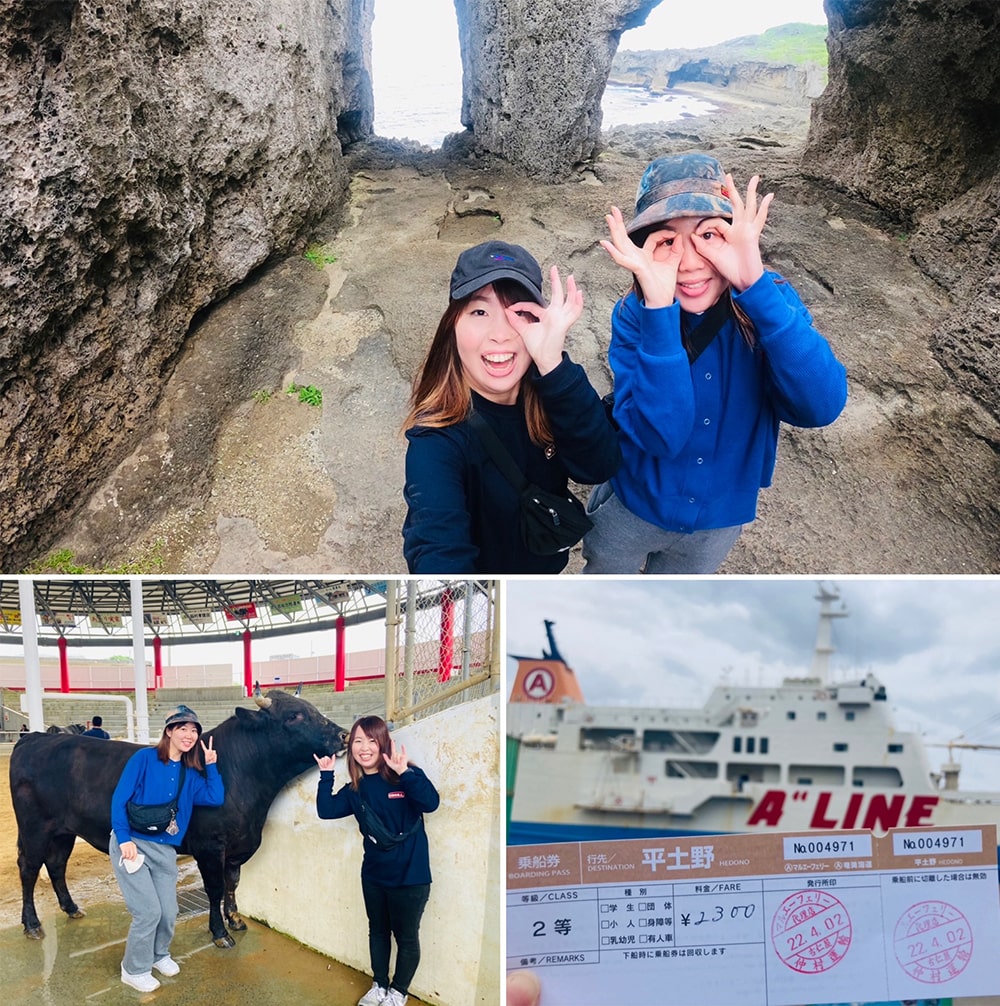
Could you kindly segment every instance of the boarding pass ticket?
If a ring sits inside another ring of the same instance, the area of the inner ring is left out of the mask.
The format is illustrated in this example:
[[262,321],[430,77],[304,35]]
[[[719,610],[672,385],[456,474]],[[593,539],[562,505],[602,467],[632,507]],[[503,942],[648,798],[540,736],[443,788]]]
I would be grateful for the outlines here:
[[507,970],[530,969],[541,979],[543,1006],[600,1006],[629,1002],[654,1002],[661,1006],[791,1006],[797,1004],[932,999],[1000,994],[1000,900],[998,892],[996,825],[899,830],[880,836],[865,831],[646,838],[509,847],[507,851]]

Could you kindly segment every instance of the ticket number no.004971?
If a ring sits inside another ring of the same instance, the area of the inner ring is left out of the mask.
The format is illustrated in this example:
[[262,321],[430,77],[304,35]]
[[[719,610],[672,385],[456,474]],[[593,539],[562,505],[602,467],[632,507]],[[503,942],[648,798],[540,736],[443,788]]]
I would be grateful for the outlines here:
[[1000,988],[988,947],[1000,937],[995,827],[903,830],[879,837],[863,831],[802,836],[772,834],[566,844],[508,849],[507,968],[530,968],[541,978],[545,1006],[602,1004],[646,995],[665,1006],[731,1006],[736,987],[742,1002],[773,1006],[826,1002],[888,1001],[995,994]]

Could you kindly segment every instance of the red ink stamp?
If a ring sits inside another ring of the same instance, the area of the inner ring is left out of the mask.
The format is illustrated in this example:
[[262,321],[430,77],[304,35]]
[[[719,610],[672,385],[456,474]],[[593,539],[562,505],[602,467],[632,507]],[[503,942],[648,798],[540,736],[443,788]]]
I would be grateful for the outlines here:
[[807,890],[794,893],[783,900],[774,915],[771,924],[771,937],[774,950],[785,965],[795,971],[805,974],[821,973],[835,966],[847,953],[851,945],[852,931],[851,919],[844,905],[829,892],[820,890]]
[[894,951],[898,963],[912,978],[927,984],[940,984],[948,981],[960,974],[971,960],[974,942],[970,924],[962,912],[950,904],[940,901],[924,901],[911,906],[897,921],[894,931]]

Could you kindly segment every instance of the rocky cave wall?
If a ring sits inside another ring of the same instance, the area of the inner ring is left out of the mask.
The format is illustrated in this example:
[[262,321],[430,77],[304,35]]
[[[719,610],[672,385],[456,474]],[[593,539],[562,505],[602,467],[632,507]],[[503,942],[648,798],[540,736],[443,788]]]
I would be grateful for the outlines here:
[[[145,0],[141,3],[100,4],[99,0],[11,0],[0,23],[0,528],[0,569],[16,571],[54,520],[131,448],[198,311],[236,285],[275,251],[287,249],[307,223],[337,204],[348,187],[336,124],[356,135],[371,132],[370,39],[372,0]],[[245,375],[251,381],[255,360],[246,360]]]
[[476,148],[494,155],[543,180],[565,180],[575,165],[590,158],[599,147],[601,131],[601,100],[612,61],[623,31],[641,25],[658,0],[455,0],[463,67],[462,123],[473,131]]
[[[347,186],[340,145],[372,134],[370,43],[375,0],[156,0],[105,6],[95,0],[7,0],[0,40],[0,569],[15,571],[85,490],[131,448],[198,311],[223,295],[275,252],[287,250],[308,223],[341,203]],[[829,23],[830,85],[816,102],[804,171],[871,202],[910,228],[911,253],[959,302],[952,321],[938,333],[937,351],[960,385],[1000,415],[1000,301],[998,173],[1000,129],[1000,5],[993,0],[824,0]],[[622,31],[641,24],[658,0],[455,0],[464,69],[462,118],[476,147],[542,179],[559,180],[600,149],[600,98]],[[259,362],[249,356],[237,369],[249,395]]]
[[814,105],[803,171],[864,198],[897,220],[905,228],[912,256],[956,300],[956,309],[935,337],[934,350],[957,384],[1000,417],[1000,6],[994,0],[824,0],[829,23],[829,85]]

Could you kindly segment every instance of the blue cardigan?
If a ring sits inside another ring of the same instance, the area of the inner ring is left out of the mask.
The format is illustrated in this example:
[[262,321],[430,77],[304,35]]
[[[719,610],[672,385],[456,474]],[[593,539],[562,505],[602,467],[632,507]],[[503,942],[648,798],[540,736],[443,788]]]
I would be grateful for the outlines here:
[[126,763],[112,797],[111,812],[112,829],[119,844],[139,838],[148,841],[179,846],[184,838],[194,805],[220,806],[224,799],[224,784],[216,764],[205,765],[205,776],[196,770],[187,769],[176,816],[179,833],[173,836],[163,833],[152,835],[140,834],[133,836],[129,827],[126,809],[127,802],[131,800],[139,804],[156,805],[170,802],[176,792],[181,762],[168,761],[165,765],[158,759],[155,746],[138,750]]
[[646,308],[632,292],[614,307],[609,357],[615,381],[614,417],[620,427],[623,465],[611,482],[617,497],[632,513],[661,528],[685,533],[746,523],[755,519],[758,491],[772,482],[780,421],[807,428],[829,424],[840,414],[847,397],[846,373],[792,287],[775,273],[770,272],[733,299],[754,324],[758,345],[751,351],[731,319],[693,364],[689,362],[680,334],[681,310],[676,303],[664,308]]
[[[566,565],[567,553],[543,557],[529,552],[519,538],[519,495],[494,464],[474,429],[465,421],[443,428],[416,427],[407,431],[406,480],[403,494],[409,509],[403,527],[404,553],[410,573],[449,574],[559,573]],[[473,408],[488,422],[529,481],[550,492],[565,491],[568,477],[586,485],[604,482],[617,470],[621,457],[617,438],[602,403],[583,369],[564,355],[562,362],[548,374],[530,376],[551,425],[556,451],[550,458],[530,440],[521,400],[510,406],[496,404],[472,392]]]

